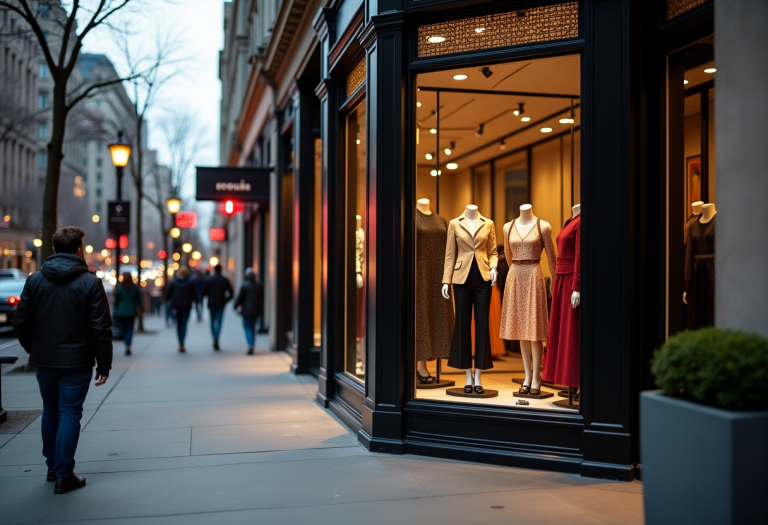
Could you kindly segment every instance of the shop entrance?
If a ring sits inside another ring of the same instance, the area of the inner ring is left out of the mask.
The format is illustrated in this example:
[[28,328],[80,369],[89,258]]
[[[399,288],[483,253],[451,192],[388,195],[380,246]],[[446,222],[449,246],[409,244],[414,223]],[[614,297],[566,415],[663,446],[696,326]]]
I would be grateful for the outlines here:
[[[579,410],[576,396],[580,383],[579,310],[570,306],[572,279],[566,292],[552,289],[556,266],[557,236],[580,209],[580,94],[581,90],[580,55],[483,65],[420,74],[417,79],[416,218],[415,399],[518,407],[522,409]],[[467,283],[496,267],[498,283],[490,288],[490,308],[478,301],[466,303]],[[470,239],[487,235],[488,241],[474,247],[480,258],[450,256],[452,224]],[[560,334],[560,346],[551,344],[549,325],[553,308],[570,316],[570,324],[555,314],[554,323],[570,331],[571,344]],[[476,206],[479,214],[473,238],[467,222],[468,205]],[[489,348],[480,351],[477,334],[486,329]],[[540,372],[547,381],[541,382],[540,395],[530,395],[525,387],[538,387]],[[568,309],[560,307],[567,294]],[[522,253],[532,241],[530,254]],[[442,289],[449,282],[445,295]]]

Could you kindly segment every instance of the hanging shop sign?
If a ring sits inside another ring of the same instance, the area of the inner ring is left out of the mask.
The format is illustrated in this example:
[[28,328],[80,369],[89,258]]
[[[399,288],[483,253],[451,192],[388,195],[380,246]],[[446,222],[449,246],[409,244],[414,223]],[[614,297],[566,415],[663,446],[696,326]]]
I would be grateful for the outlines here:
[[230,199],[242,202],[268,202],[270,190],[270,175],[273,168],[239,167],[197,167],[197,187],[196,200],[203,200],[224,201]]
[[185,212],[179,212],[176,216],[176,226],[180,228],[195,228],[197,225],[197,216],[196,212],[187,211]]
[[226,229],[222,228],[211,228],[209,231],[209,236],[210,240],[218,242],[226,240]]
[[130,233],[130,201],[115,200],[113,201],[108,201],[108,232],[115,234],[126,234]]

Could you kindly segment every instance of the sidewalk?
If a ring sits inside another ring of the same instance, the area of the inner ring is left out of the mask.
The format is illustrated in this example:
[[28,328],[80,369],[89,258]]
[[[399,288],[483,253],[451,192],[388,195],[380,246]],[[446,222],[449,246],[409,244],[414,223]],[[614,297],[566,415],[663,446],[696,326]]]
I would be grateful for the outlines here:
[[[317,385],[314,377],[291,375],[287,355],[266,352],[266,340],[260,340],[257,356],[247,356],[239,318],[228,309],[221,352],[212,352],[206,322],[191,321],[186,354],[177,353],[174,329],[166,329],[159,318],[149,318],[146,327],[158,333],[135,337],[132,357],[124,357],[122,342],[115,343],[115,364],[107,385],[88,391],[75,472],[87,477],[87,487],[65,495],[54,495],[52,483],[46,483],[38,418],[18,435],[0,434],[0,522],[4,525],[33,523],[146,524],[364,524],[428,523],[473,525],[517,523],[529,525],[642,524],[642,484],[605,482],[576,476],[409,456],[372,455],[359,445],[356,436],[313,400]],[[42,410],[34,374],[10,373],[2,377],[3,403],[7,410]]]

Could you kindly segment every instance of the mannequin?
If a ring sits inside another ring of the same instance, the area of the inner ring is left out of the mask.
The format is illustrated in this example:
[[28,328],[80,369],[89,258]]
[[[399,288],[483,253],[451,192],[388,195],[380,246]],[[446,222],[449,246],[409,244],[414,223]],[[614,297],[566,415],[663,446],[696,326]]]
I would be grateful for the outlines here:
[[429,199],[425,198],[422,198],[417,200],[417,209],[426,215],[431,215],[432,213],[430,209],[430,203]]
[[357,373],[362,375],[365,371],[364,354],[365,320],[365,304],[364,278],[363,274],[365,265],[365,237],[361,215],[356,215],[355,244],[355,269],[356,297],[356,345]]
[[702,201],[695,201],[695,202],[691,204],[692,210],[693,215],[697,215],[695,216],[701,215],[704,202]]
[[692,213],[686,221],[684,225],[684,244],[688,243],[687,242],[690,226],[698,219],[701,214],[704,203],[701,201],[696,201],[691,204]]
[[356,285],[358,289],[362,289],[364,281],[363,282],[362,268],[364,257],[362,247],[364,244],[364,231],[362,227],[362,218],[360,215],[356,215]]
[[[450,301],[449,288],[452,283],[456,297],[456,322],[449,366],[465,369],[466,375],[464,394],[483,394],[484,390],[481,381],[482,370],[492,368],[489,334],[484,338],[482,330],[488,330],[488,315],[490,307],[491,288],[497,281],[497,253],[495,227],[493,222],[479,214],[477,205],[469,204],[462,215],[450,222],[446,250],[446,255],[442,289],[442,296]],[[471,364],[471,337],[470,332],[472,310],[474,311],[476,330],[474,388]],[[480,279],[491,284],[477,286]]]
[[555,275],[556,252],[551,236],[551,225],[534,216],[531,204],[525,204],[520,207],[520,217],[504,225],[505,254],[510,266],[503,303],[501,337],[510,340],[519,340],[525,371],[525,380],[518,394],[537,396],[541,395],[541,379],[540,374],[543,351],[543,341],[547,336],[549,327],[546,291],[540,263],[541,251],[546,251],[550,274]]
[[[714,203],[708,203],[706,204],[702,204],[700,208],[700,216],[698,220],[699,224],[708,224],[715,216],[717,212],[716,211]],[[687,299],[687,295],[685,291],[683,294],[683,302],[688,305]],[[693,206],[701,202],[702,201],[697,201]],[[694,215],[695,213],[695,207],[694,209]]]

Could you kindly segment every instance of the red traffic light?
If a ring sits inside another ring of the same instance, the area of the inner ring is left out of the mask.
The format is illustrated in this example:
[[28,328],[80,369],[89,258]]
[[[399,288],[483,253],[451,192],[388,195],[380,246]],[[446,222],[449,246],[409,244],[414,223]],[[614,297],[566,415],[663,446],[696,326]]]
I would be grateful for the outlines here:
[[128,237],[125,235],[121,235],[119,238],[119,247],[122,249],[126,249],[128,246]]
[[111,238],[107,238],[105,242],[105,247],[108,249],[112,249],[116,248],[117,244],[116,240]]
[[234,202],[230,200],[227,200],[224,206],[225,212],[228,216],[234,213]]
[[164,250],[160,250],[158,253],[158,258],[161,259],[165,259],[167,255],[166,251]]

